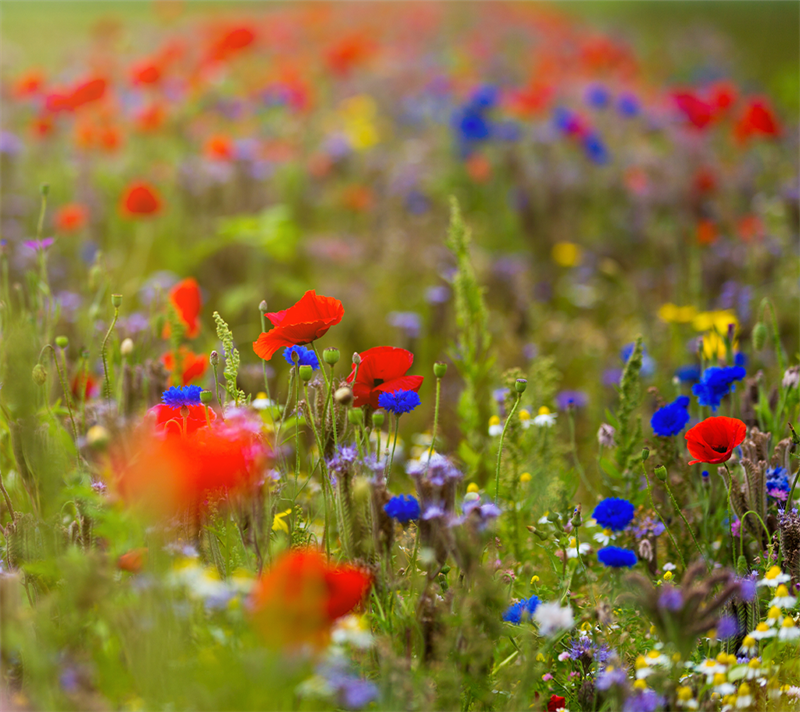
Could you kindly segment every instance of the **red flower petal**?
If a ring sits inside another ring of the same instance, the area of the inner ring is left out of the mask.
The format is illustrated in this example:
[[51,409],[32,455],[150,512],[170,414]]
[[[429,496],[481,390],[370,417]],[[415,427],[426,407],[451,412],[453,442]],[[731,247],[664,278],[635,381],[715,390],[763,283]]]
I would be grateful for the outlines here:
[[742,443],[746,436],[746,425],[740,420],[724,416],[708,418],[694,426],[685,434],[688,450],[694,459],[689,464],[705,463],[712,464],[721,464],[730,459],[733,449]]

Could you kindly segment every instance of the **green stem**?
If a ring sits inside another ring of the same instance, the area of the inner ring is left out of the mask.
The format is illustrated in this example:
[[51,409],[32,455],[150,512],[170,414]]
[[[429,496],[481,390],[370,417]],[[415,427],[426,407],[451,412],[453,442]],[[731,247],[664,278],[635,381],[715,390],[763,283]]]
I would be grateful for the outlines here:
[[436,439],[439,414],[439,410],[441,386],[441,378],[437,377],[436,384],[434,419],[432,436],[428,456],[428,462],[429,464],[434,450]]
[[[680,516],[689,532],[701,559],[705,560],[704,555],[695,536],[693,531],[674,496],[667,480],[664,480],[664,486],[676,510]],[[706,561],[709,571],[710,567]]]
[[667,533],[681,561],[684,572],[686,569],[686,563],[680,548],[677,543],[665,519],[656,506],[653,498],[652,487],[644,462],[641,462],[642,469],[646,479],[648,493],[652,509],[655,511],[664,526]]
[[[330,557],[329,533],[329,492],[328,487],[330,483],[328,470],[324,458],[323,446],[318,432],[313,414],[309,411],[309,418],[317,445],[321,470],[322,485],[325,511],[323,537],[325,544],[327,557]],[[304,383],[304,391],[306,402],[306,407],[310,409],[309,400],[308,385]],[[296,377],[296,383],[299,383],[299,377]],[[344,534],[342,536],[344,540]]]
[[[395,425],[394,438],[392,447],[391,451],[391,455],[388,461],[388,466],[386,470],[386,477],[387,483],[391,473],[399,431],[399,422],[400,416],[395,414]],[[388,437],[387,440],[387,449],[386,455],[388,456],[389,452],[388,443]]]
[[514,404],[505,422],[499,442],[495,482],[496,486],[495,497],[495,505],[499,500],[500,474],[503,445],[506,432],[512,418],[515,413],[521,399],[521,393],[518,393]]
[[111,390],[107,359],[107,344],[119,316],[119,307],[114,307],[114,317],[103,341],[101,350],[101,354],[104,372],[104,396],[107,402],[110,402]]

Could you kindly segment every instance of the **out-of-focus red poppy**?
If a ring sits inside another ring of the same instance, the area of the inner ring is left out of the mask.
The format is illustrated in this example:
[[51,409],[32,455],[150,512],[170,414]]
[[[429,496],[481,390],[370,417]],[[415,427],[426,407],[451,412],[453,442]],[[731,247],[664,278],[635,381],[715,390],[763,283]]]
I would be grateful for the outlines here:
[[706,219],[702,219],[698,221],[696,229],[696,240],[699,245],[710,245],[717,241],[718,236],[717,227],[713,220]]
[[565,697],[552,694],[547,706],[548,712],[557,712],[557,710],[564,709],[566,708],[566,701]]
[[692,187],[694,192],[702,196],[716,191],[717,187],[717,177],[713,170],[704,166],[697,169],[692,180]]
[[57,90],[49,93],[45,96],[44,109],[50,113],[58,113],[64,111],[68,111],[72,110],[71,95],[69,91]]
[[229,30],[212,45],[209,52],[209,56],[212,61],[222,61],[228,59],[252,44],[256,38],[256,34],[254,28],[247,26],[239,26]]
[[206,142],[204,148],[204,154],[208,159],[218,161],[230,161],[233,157],[234,149],[232,140],[228,136],[222,135],[216,135],[209,138]]
[[39,70],[29,70],[18,77],[13,86],[13,95],[19,98],[22,98],[37,94],[41,91],[44,85],[44,76]]
[[734,105],[738,97],[738,93],[734,83],[727,81],[721,81],[712,85],[709,91],[709,98],[710,102],[715,109],[720,112],[724,112]]
[[471,179],[477,183],[484,183],[490,179],[492,174],[492,167],[490,161],[482,154],[478,153],[474,153],[466,160],[465,165],[467,173]]
[[372,575],[351,565],[331,565],[319,551],[308,549],[287,552],[275,562],[269,571],[265,572],[256,584],[252,596],[252,620],[255,628],[270,646],[282,648],[299,648],[309,645],[317,649],[324,647],[328,641],[331,627],[335,620],[353,610],[365,597],[372,583]]
[[158,131],[164,123],[166,116],[166,112],[162,104],[158,103],[153,103],[137,113],[134,120],[136,129],[143,133],[152,133]]
[[40,139],[47,137],[54,131],[54,123],[51,117],[44,115],[34,118],[30,125],[31,132],[35,138]]
[[340,301],[334,298],[317,295],[314,290],[309,290],[295,305],[284,311],[264,314],[275,327],[271,331],[262,333],[254,344],[254,352],[263,359],[270,360],[276,351],[283,347],[308,344],[325,335],[331,326],[338,324],[344,315],[344,308]]
[[753,239],[762,239],[765,235],[765,228],[762,220],[756,215],[746,215],[739,220],[737,224],[737,231],[742,240],[747,242]]
[[749,99],[745,107],[744,112],[734,128],[734,135],[736,139],[742,142],[754,136],[763,136],[773,138],[780,135],[781,130],[774,113],[765,98],[758,97]]
[[116,488],[124,501],[155,516],[171,516],[181,512],[199,512],[208,500],[252,493],[258,486],[271,452],[258,433],[251,428],[229,419],[225,424],[199,428],[174,436],[165,436],[144,425],[125,446],[119,444],[110,450],[108,465]]
[[694,459],[689,462],[690,465],[699,463],[720,464],[730,459],[733,449],[741,444],[746,436],[746,424],[740,420],[724,416],[708,417],[690,429],[685,435],[689,452]]
[[542,112],[546,110],[550,104],[554,95],[554,88],[553,86],[534,79],[525,89],[510,93],[508,100],[509,109],[515,114],[520,117],[528,117]]
[[344,190],[342,196],[342,203],[346,208],[355,212],[366,212],[372,207],[374,198],[372,191],[368,186],[359,184],[347,186]]
[[147,547],[141,547],[127,552],[118,557],[117,562],[117,569],[131,573],[139,573],[142,569],[147,557],[148,551]]
[[693,126],[699,129],[704,129],[710,125],[713,117],[713,109],[712,105],[702,99],[693,92],[689,91],[680,91],[672,93],[672,97],[679,109]]
[[61,233],[72,233],[80,230],[88,223],[88,210],[84,205],[77,203],[72,203],[61,206],[55,213],[54,218],[54,224],[57,231]]
[[[208,358],[206,355],[196,354],[187,348],[182,346],[178,350],[177,358],[179,367],[181,372],[180,385],[188,385],[194,380],[201,378],[207,370],[208,364]],[[173,374],[176,364],[174,352],[168,352],[161,357],[161,362],[168,371]],[[173,377],[171,375],[170,382],[172,384]]]
[[130,217],[141,217],[154,215],[161,211],[161,200],[154,186],[144,182],[135,182],[130,184],[123,194],[121,209],[123,214]]
[[383,346],[369,349],[360,354],[361,363],[356,370],[355,364],[347,380],[353,387],[354,407],[369,405],[377,409],[380,394],[384,392],[390,393],[400,390],[418,391],[425,377],[405,375],[413,363],[414,357],[412,353],[402,348]]
[[[169,301],[182,323],[186,328],[186,337],[195,338],[199,333],[200,329],[199,316],[202,306],[202,295],[197,281],[190,277],[181,281],[172,288],[169,294]],[[170,334],[168,323],[164,329],[163,338],[168,338]]]
[[363,63],[374,52],[374,45],[370,38],[361,34],[355,34],[341,38],[328,48],[325,54],[325,60],[330,70],[335,74],[345,77],[356,66]]
[[99,386],[97,381],[91,373],[85,373],[81,371],[73,377],[71,384],[71,392],[74,398],[78,400],[89,400],[99,394]]
[[131,82],[135,85],[155,85],[161,80],[162,74],[161,68],[158,63],[149,59],[134,64],[130,71]]
[[101,78],[93,78],[80,82],[74,87],[68,98],[69,106],[73,111],[87,104],[100,100],[105,95],[107,88],[107,83],[105,79]]
[[179,407],[174,407],[161,403],[150,408],[146,413],[153,418],[156,432],[163,433],[167,435],[188,435],[208,426],[209,421],[213,423],[216,419],[216,415],[213,409],[209,408],[207,413],[205,405],[190,405]]
[[98,138],[99,146],[105,151],[110,153],[119,149],[122,144],[122,132],[117,126],[109,125],[99,129]]

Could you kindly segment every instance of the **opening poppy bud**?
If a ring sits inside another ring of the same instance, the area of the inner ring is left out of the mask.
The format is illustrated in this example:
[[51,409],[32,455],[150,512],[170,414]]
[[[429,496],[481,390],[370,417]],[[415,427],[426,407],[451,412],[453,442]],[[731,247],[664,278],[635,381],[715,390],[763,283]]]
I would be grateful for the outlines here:
[[352,364],[357,366],[361,364],[361,357],[359,353],[355,352],[352,357]]
[[364,415],[362,409],[350,409],[348,412],[348,421],[354,425],[358,425],[363,422]]
[[667,470],[665,466],[661,465],[656,467],[654,471],[655,476],[661,481],[666,481],[667,477]]
[[348,406],[352,403],[353,397],[353,393],[351,389],[347,387],[341,387],[335,391],[334,396],[337,403],[344,406]]
[[649,448],[643,448],[641,455],[642,461],[646,461],[649,457],[649,452],[650,454]]
[[130,338],[125,338],[122,342],[120,346],[120,351],[122,356],[126,357],[132,354],[134,350],[134,341]]
[[334,348],[326,348],[323,352],[323,359],[327,364],[331,365],[335,365],[338,361],[340,357],[340,353],[338,349]]
[[112,294],[111,297],[111,301],[112,305],[115,309],[120,307],[122,303],[122,295],[120,294]]
[[[312,366],[308,365],[303,365],[299,367],[299,374],[304,383],[308,383],[312,379],[313,375],[313,370]],[[296,352],[293,356],[296,356]]]
[[527,379],[517,379],[515,382],[515,388],[516,392],[520,394],[524,393],[527,387]]
[[202,404],[206,405],[210,404],[213,398],[213,392],[205,390],[200,392],[200,400]]
[[767,335],[767,326],[762,322],[758,322],[754,327],[752,333],[752,342],[754,350],[759,351],[763,349],[766,343]]
[[447,364],[440,362],[435,362],[433,367],[435,378],[443,378],[447,371]]
[[372,415],[372,423],[374,427],[381,428],[385,421],[385,413],[381,410],[376,410]]
[[190,413],[189,407],[186,405],[182,405],[180,408],[180,414],[183,419],[187,419],[189,417]]
[[45,368],[40,364],[36,364],[33,369],[32,373],[32,377],[35,384],[39,386],[43,386],[47,379],[47,372]]
[[57,346],[62,349],[66,349],[68,345],[69,341],[66,336],[58,336],[55,340]]
[[218,351],[214,350],[210,353],[209,360],[212,365],[217,365],[219,362],[219,356]]
[[266,300],[262,300],[259,304],[259,310],[262,314],[267,312],[268,310],[268,304]]

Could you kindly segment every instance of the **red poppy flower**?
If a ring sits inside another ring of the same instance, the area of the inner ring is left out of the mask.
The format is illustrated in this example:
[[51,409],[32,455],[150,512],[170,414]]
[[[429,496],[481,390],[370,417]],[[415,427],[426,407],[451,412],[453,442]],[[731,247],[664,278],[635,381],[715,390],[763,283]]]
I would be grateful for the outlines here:
[[[174,308],[180,320],[186,326],[186,336],[193,339],[199,334],[200,326],[198,319],[202,305],[202,296],[197,281],[191,277],[183,280],[173,287],[169,295],[169,301]],[[163,337],[168,338],[169,330],[166,326]]]
[[99,394],[99,386],[97,381],[91,373],[85,374],[81,371],[73,379],[71,383],[71,392],[74,398],[81,400],[87,400]]
[[746,424],[740,420],[730,417],[719,416],[708,418],[694,426],[685,434],[688,450],[694,459],[689,462],[690,465],[699,463],[720,464],[730,459],[733,449],[741,444],[746,436]]
[[[188,385],[194,380],[202,377],[208,366],[208,357],[204,355],[197,355],[187,348],[182,346],[178,350],[178,364],[181,372],[180,385]],[[172,352],[168,352],[161,357],[160,361],[169,372],[173,373],[175,366],[175,354]],[[173,385],[173,378],[171,375],[170,380],[170,385]]]
[[[156,432],[172,435],[186,435],[194,433],[200,429],[208,427],[209,420],[213,423],[217,416],[212,408],[208,408],[208,421],[206,416],[206,406],[202,404],[174,407],[161,403],[150,408],[147,413],[155,419],[155,426]],[[186,408],[186,416],[185,421],[182,410]]]
[[755,135],[760,135],[768,137],[777,137],[780,133],[780,127],[772,110],[764,98],[754,98],[749,100],[745,108],[744,113],[738,122],[734,130],[735,137],[740,141],[744,141]]
[[14,95],[18,97],[25,97],[39,93],[44,84],[44,76],[39,70],[29,70],[20,76],[14,84],[13,91]]
[[132,573],[139,573],[142,569],[147,557],[148,551],[147,547],[142,547],[127,552],[118,557],[117,562],[117,569]]
[[407,372],[412,366],[414,357],[412,353],[402,348],[383,346],[370,349],[360,354],[361,362],[356,373],[356,366],[346,380],[353,386],[354,407],[369,405],[377,409],[380,394],[384,392],[390,393],[400,390],[418,391],[425,378],[421,376],[407,376]]
[[163,124],[166,117],[166,113],[164,108],[161,104],[155,103],[138,112],[135,117],[135,123],[137,130],[143,133],[149,133],[156,132]]
[[330,327],[339,323],[344,315],[344,310],[340,301],[334,298],[317,295],[314,290],[310,290],[293,306],[286,310],[265,314],[275,328],[268,332],[262,333],[254,344],[254,352],[265,361],[270,359],[279,348],[311,343],[324,335]]
[[130,217],[135,216],[146,216],[153,215],[159,212],[161,208],[161,200],[154,187],[144,182],[135,182],[128,187],[123,196],[122,205],[122,213]]
[[99,78],[94,78],[78,83],[74,88],[69,96],[69,104],[71,109],[76,109],[89,103],[97,101],[104,96],[107,88],[107,83],[105,79]]
[[158,83],[161,78],[161,69],[156,62],[149,60],[145,60],[131,67],[131,82],[135,85],[141,85],[145,84],[149,85]]
[[57,230],[63,233],[70,233],[78,231],[85,226],[88,220],[88,210],[84,205],[76,203],[72,203],[60,207],[56,212],[54,218],[54,223]]
[[699,129],[704,129],[711,123],[713,116],[713,108],[709,103],[702,100],[695,94],[686,90],[685,92],[675,92],[672,96],[677,106],[692,125]]
[[325,58],[329,68],[335,75],[346,76],[356,66],[363,63],[374,51],[373,42],[365,35],[352,35],[338,40],[327,50]]
[[231,29],[227,32],[210,48],[210,59],[213,61],[222,61],[227,59],[249,46],[253,43],[256,37],[255,32],[252,28],[246,26],[242,26]]
[[220,161],[227,161],[233,159],[233,143],[229,137],[222,135],[217,135],[209,138],[204,147],[204,155],[211,160]]
[[331,565],[319,551],[308,549],[288,552],[275,562],[270,570],[264,574],[256,584],[252,598],[253,623],[268,643],[276,647],[299,647],[309,644],[321,649],[326,644],[332,623],[355,608],[363,599],[371,586],[372,578],[369,573],[350,565]]
[[698,221],[696,231],[696,239],[698,244],[703,245],[709,245],[714,243],[718,238],[717,228],[714,222],[708,219],[702,219]]
[[560,709],[566,709],[566,701],[565,697],[560,696],[553,694],[548,702],[547,708],[548,712],[555,712]]

